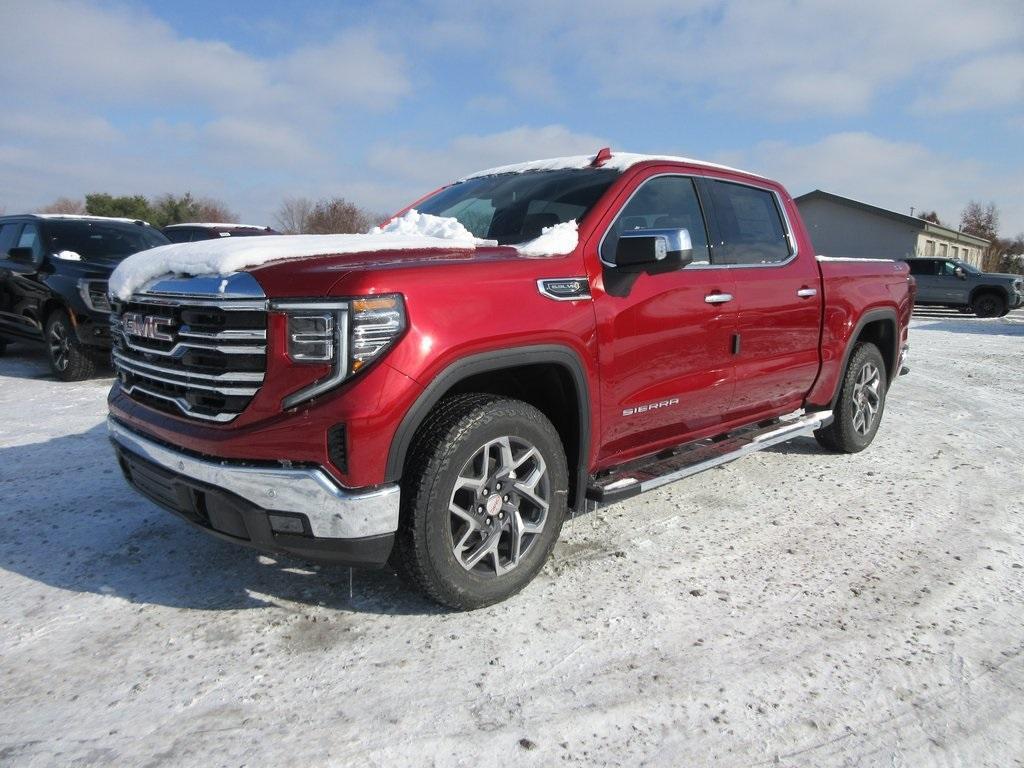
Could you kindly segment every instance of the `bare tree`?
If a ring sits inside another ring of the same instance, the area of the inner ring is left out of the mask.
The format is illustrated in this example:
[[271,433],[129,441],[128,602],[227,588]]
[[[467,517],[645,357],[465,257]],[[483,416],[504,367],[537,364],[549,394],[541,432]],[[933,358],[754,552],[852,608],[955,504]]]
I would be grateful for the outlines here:
[[87,209],[83,200],[66,197],[59,197],[51,203],[39,209],[39,213],[68,214],[85,214]]
[[307,232],[318,234],[355,233],[365,233],[376,223],[373,215],[343,198],[338,197],[318,201],[309,216]]
[[197,220],[202,222],[221,223],[233,223],[238,221],[238,214],[229,209],[225,203],[214,198],[203,197],[196,200],[195,209]]
[[296,234],[308,232],[310,217],[314,208],[314,204],[308,197],[286,197],[282,203],[275,216],[280,231],[286,234]]
[[942,223],[936,211],[923,211],[917,215],[917,218],[941,226]]
[[965,207],[962,213],[960,229],[964,232],[991,241],[982,259],[982,268],[986,271],[994,271],[998,269],[1007,245],[1009,241],[1000,241],[998,232],[1000,220],[999,212],[994,202],[990,202],[985,206],[976,201],[972,200]]

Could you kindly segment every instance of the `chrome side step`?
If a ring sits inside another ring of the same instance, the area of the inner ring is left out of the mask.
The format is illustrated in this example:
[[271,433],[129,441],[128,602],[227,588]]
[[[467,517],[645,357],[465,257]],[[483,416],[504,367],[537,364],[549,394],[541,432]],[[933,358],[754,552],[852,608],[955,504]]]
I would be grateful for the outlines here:
[[587,500],[605,504],[616,502],[690,476],[797,437],[809,435],[830,423],[833,417],[830,410],[802,414],[791,419],[783,418],[767,423],[763,422],[718,436],[686,444],[649,458],[621,466],[611,472],[592,479],[587,489]]

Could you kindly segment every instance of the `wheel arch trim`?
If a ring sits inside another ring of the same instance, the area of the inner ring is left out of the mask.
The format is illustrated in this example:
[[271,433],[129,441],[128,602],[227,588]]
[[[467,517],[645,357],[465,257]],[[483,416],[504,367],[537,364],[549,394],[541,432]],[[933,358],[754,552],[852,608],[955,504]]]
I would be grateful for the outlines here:
[[589,386],[585,368],[578,354],[570,348],[559,344],[543,344],[491,351],[472,355],[455,361],[442,370],[426,387],[403,417],[391,441],[385,472],[385,482],[397,482],[401,479],[407,455],[416,431],[433,408],[450,389],[466,378],[484,373],[530,365],[547,364],[559,366],[568,372],[574,385],[577,403],[578,435],[579,440],[577,466],[571,469],[576,475],[569,481],[575,485],[574,498],[575,506],[580,508],[584,502],[589,463],[591,428],[590,417],[591,413]]
[[[893,365],[887,365],[886,378],[889,386],[899,373],[893,369],[898,368],[900,339],[898,315],[894,308],[875,308],[862,314],[848,339],[843,355],[842,363],[839,369],[840,373],[837,379],[837,383],[830,402],[831,409],[835,410],[836,404],[842,389],[842,384],[849,361],[857,342],[865,328],[872,323],[880,321],[887,321],[892,323],[893,350],[891,350]],[[886,350],[880,349],[884,361],[886,358]]]

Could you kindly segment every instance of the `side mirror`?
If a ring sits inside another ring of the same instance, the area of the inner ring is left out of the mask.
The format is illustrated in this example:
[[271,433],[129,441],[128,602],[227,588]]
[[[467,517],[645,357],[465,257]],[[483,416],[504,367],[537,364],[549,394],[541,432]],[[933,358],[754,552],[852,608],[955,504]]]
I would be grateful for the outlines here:
[[614,256],[614,262],[617,267],[639,266],[663,263],[670,263],[678,267],[684,266],[692,261],[692,242],[687,229],[646,229],[628,230],[620,234]]

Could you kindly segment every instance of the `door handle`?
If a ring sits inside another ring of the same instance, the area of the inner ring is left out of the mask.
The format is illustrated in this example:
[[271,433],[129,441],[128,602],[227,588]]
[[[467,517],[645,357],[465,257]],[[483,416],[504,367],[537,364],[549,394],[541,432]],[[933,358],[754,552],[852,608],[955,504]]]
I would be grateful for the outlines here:
[[713,293],[707,295],[705,298],[705,302],[709,304],[720,304],[728,302],[732,300],[733,296],[727,293]]
[[797,291],[796,296],[803,298],[809,298],[814,296],[817,294],[817,290],[813,288],[802,288]]

